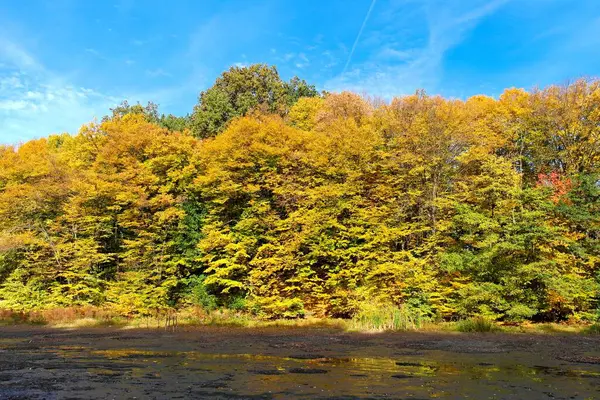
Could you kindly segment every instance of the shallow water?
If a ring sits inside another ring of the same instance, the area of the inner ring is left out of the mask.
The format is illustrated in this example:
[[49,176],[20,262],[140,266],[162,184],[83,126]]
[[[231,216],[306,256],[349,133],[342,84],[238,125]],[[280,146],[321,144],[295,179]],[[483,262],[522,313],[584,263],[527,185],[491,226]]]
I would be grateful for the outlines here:
[[266,399],[309,398],[347,399],[362,398],[457,398],[473,399],[600,398],[600,364],[591,362],[567,362],[547,354],[525,351],[497,352],[464,352],[394,347],[386,350],[387,356],[371,356],[362,353],[381,353],[376,346],[350,346],[341,350],[325,348],[323,353],[310,353],[305,345],[286,346],[276,351],[255,351],[251,353],[219,352],[217,347],[209,350],[165,350],[163,345],[154,345],[140,338],[124,344],[122,339],[94,344],[94,338],[80,340],[78,344],[60,344],[60,340],[34,342],[0,338],[0,398],[104,398],[262,398]]

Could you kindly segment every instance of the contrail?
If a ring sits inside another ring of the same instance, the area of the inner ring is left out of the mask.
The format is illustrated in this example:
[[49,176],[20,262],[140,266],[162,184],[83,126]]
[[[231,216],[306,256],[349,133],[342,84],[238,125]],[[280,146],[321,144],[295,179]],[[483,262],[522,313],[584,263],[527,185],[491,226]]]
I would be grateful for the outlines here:
[[364,29],[377,0],[372,0],[371,4],[366,15],[361,27],[355,40],[348,58],[343,70],[342,73],[343,74],[345,73],[350,63],[354,53],[355,49]]

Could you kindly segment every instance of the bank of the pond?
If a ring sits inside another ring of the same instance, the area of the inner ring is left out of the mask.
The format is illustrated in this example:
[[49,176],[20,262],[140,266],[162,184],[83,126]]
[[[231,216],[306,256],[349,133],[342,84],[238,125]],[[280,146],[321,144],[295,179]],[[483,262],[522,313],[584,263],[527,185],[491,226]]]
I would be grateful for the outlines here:
[[436,322],[426,321],[396,320],[393,315],[389,318],[365,318],[343,319],[309,317],[296,319],[262,319],[249,314],[226,309],[207,311],[195,308],[186,309],[175,312],[158,312],[152,315],[126,317],[103,310],[91,308],[70,308],[25,313],[21,312],[5,311],[0,312],[0,326],[22,325],[77,329],[109,327],[129,329],[159,329],[174,331],[188,328],[212,326],[219,327],[235,327],[252,329],[261,328],[328,328],[351,332],[400,332],[404,331],[427,332],[502,333],[551,334],[584,334],[595,335],[600,334],[600,324],[580,323],[533,323],[529,322],[515,323],[496,322],[479,317],[455,321],[440,321]]

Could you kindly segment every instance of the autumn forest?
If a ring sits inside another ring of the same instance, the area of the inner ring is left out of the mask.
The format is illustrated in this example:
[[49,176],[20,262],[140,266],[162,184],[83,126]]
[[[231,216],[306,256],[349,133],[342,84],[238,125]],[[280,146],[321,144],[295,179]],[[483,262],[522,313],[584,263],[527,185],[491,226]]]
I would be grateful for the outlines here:
[[384,100],[348,92],[326,94],[300,78],[282,80],[275,67],[259,64],[228,69],[205,91],[187,116],[161,115],[158,106],[122,103],[101,120],[84,125],[76,135],[58,134],[12,146],[0,146],[0,309],[20,312],[90,306],[130,317],[147,315],[157,310],[193,307],[236,310],[259,318],[354,317],[368,306],[398,309],[423,320],[452,321],[479,316],[493,321],[590,322],[600,320],[600,81],[586,80],[539,89],[506,89],[500,96],[448,99],[421,93]]

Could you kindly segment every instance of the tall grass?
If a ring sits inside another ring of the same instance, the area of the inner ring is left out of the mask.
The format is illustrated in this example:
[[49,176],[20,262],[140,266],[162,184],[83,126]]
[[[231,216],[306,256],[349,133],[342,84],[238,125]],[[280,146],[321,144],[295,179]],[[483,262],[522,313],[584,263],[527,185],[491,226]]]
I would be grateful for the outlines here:
[[390,305],[366,304],[361,309],[354,317],[349,324],[351,329],[362,331],[398,331],[419,329],[423,321],[420,314],[416,311],[410,310],[406,307],[398,307]]
[[600,335],[600,322],[599,322],[592,325],[585,329],[585,333],[589,334]]
[[493,332],[501,329],[493,322],[485,318],[481,317],[476,317],[474,318],[466,319],[457,322],[455,327],[457,331],[462,332]]
[[25,312],[9,310],[0,310],[0,322],[7,324],[27,324],[42,325],[47,324],[60,326],[61,325],[70,324],[76,321],[80,321],[81,325],[93,326],[99,326],[120,325],[124,324],[126,319],[109,310],[91,306],[84,306],[80,307],[73,307],[57,308]]
[[307,318],[266,320],[242,311],[227,309],[207,309],[200,306],[193,306],[176,310],[169,310],[154,314],[126,316],[118,314],[111,310],[91,306],[63,308],[26,312],[13,311],[0,309],[0,326],[23,324],[46,325],[63,328],[117,327],[173,329],[198,326],[213,326],[250,328],[322,328],[366,332],[373,332],[419,330],[434,332],[458,331],[463,332],[519,332],[536,334],[545,333],[576,333],[592,335],[600,335],[600,322],[589,325],[540,324],[522,325],[513,329],[509,327],[501,327],[489,319],[477,317],[456,322],[432,322],[422,317],[418,310],[366,302],[352,319],[339,319],[308,317]]

